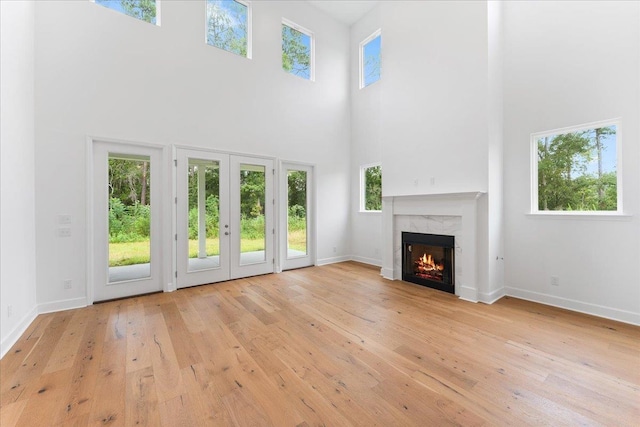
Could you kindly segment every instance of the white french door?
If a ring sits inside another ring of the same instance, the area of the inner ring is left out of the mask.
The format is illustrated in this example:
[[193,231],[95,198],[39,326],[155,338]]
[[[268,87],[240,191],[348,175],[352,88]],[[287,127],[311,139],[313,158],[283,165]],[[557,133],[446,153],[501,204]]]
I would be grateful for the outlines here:
[[280,169],[280,192],[281,196],[280,223],[281,236],[280,245],[281,264],[283,270],[306,267],[315,264],[314,252],[313,191],[313,167],[308,165],[286,162],[282,162]]
[[183,287],[226,280],[230,279],[229,236],[229,156],[205,151],[177,149],[177,213],[177,257],[178,287]]
[[237,278],[270,273],[274,272],[275,265],[274,252],[274,212],[275,202],[273,189],[275,172],[273,160],[269,159],[237,156],[231,155],[230,159],[231,235],[230,241],[231,261],[231,278]]
[[176,202],[177,238],[177,287],[184,287],[274,272],[273,188],[273,161],[269,159],[237,156],[202,150],[194,150],[178,148],[176,152],[177,196]]
[[92,198],[92,246],[93,256],[90,260],[93,279],[93,297],[91,302],[120,298],[163,290],[161,252],[162,244],[162,217],[163,195],[161,190],[163,149],[142,145],[93,141]]

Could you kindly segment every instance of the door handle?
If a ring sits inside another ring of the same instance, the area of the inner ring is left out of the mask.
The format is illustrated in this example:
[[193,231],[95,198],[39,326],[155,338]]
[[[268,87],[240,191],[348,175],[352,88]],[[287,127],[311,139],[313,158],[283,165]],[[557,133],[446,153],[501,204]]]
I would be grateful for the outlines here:
[[223,233],[226,235],[227,235],[231,234],[228,232]]

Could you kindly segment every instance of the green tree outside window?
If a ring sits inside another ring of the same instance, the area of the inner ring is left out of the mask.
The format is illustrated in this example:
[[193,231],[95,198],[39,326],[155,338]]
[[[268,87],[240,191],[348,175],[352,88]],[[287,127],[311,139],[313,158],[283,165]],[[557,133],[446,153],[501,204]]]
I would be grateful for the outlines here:
[[288,25],[282,23],[282,66],[284,70],[290,73],[306,79],[311,79],[311,67],[312,57],[311,46],[312,40],[311,36]]
[[156,24],[157,22],[157,17],[156,0],[95,0],[96,4],[98,4],[125,14],[135,18],[149,23]]
[[380,211],[382,208],[382,171],[380,165],[364,168],[364,211]]
[[248,39],[249,29],[248,25],[249,9],[247,5],[234,0],[207,0],[207,42],[208,44],[245,57],[248,57]]
[[612,125],[534,138],[537,149],[538,197],[538,211],[617,211],[617,163],[616,146],[617,126]]

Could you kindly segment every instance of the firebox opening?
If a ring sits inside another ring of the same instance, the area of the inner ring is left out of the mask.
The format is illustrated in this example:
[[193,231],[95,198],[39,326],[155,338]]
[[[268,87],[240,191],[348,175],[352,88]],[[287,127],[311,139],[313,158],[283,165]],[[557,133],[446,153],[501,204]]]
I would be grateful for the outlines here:
[[439,235],[402,232],[403,260],[403,280],[451,293],[454,293],[454,237]]

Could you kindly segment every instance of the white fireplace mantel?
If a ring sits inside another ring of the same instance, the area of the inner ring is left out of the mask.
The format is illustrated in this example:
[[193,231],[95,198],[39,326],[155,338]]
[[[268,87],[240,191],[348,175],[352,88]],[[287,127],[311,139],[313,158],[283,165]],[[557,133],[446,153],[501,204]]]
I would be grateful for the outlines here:
[[[438,227],[446,227],[442,224],[447,224],[450,229],[449,233],[455,235],[456,266],[455,271],[455,294],[462,299],[478,302],[478,245],[477,202],[486,192],[476,191],[472,192],[414,195],[386,196],[382,197],[383,231],[383,254],[381,274],[385,278],[392,280],[400,280],[402,275],[401,266],[398,258],[401,248],[401,231],[438,233]],[[400,220],[406,217],[413,218],[410,222]]]

